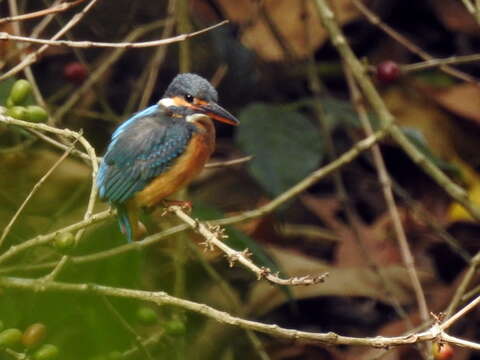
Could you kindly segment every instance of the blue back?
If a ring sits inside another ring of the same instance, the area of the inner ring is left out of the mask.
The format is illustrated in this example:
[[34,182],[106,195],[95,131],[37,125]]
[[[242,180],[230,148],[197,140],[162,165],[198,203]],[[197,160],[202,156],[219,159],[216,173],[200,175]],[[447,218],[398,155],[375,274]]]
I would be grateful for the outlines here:
[[172,117],[161,106],[154,105],[136,114],[118,127],[112,136],[112,140],[100,166],[97,181],[100,198],[117,205],[123,203],[145,187],[149,182],[169,168],[176,158],[183,153],[195,129],[194,125],[181,118]]

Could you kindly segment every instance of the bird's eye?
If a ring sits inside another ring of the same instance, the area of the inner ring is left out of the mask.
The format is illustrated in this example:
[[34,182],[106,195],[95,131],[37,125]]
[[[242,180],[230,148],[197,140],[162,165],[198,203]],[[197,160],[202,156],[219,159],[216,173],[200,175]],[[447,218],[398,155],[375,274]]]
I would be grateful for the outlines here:
[[187,93],[184,97],[187,102],[192,103],[193,103],[194,99],[194,97],[192,95],[188,94]]

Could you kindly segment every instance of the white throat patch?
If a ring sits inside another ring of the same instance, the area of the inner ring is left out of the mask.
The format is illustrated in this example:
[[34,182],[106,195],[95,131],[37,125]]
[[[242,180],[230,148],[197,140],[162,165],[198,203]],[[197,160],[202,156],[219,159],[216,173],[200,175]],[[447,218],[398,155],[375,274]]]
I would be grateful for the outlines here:
[[163,98],[157,103],[160,105],[167,108],[173,106],[177,106],[172,98]]
[[193,123],[201,119],[209,118],[206,114],[196,113],[195,114],[189,115],[186,117],[186,121],[192,123]]

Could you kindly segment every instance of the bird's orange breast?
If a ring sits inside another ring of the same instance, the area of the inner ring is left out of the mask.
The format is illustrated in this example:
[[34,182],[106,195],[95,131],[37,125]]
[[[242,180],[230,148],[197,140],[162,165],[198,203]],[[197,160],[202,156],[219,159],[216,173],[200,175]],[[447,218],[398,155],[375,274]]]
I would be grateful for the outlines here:
[[173,165],[165,172],[156,177],[153,181],[142,190],[135,195],[135,201],[138,206],[154,206],[162,200],[169,196],[188,184],[202,169],[210,157],[214,149],[214,138],[209,134],[200,132],[193,135],[183,154],[174,161]]

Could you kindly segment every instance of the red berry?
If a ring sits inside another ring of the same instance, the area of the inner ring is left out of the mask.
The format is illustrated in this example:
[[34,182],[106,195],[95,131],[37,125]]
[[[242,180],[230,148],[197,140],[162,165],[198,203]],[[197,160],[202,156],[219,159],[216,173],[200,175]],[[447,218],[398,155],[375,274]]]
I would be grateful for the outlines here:
[[67,63],[64,68],[63,72],[65,79],[75,84],[80,84],[84,81],[87,76],[88,71],[85,66],[81,63],[77,61],[72,61],[74,62]]
[[384,83],[389,83],[394,81],[398,79],[401,73],[399,65],[395,62],[390,60],[387,60],[380,63],[376,66],[376,75],[378,80]]
[[452,358],[454,354],[454,350],[450,344],[446,343],[434,343],[432,346],[432,352],[435,360],[448,360]]

